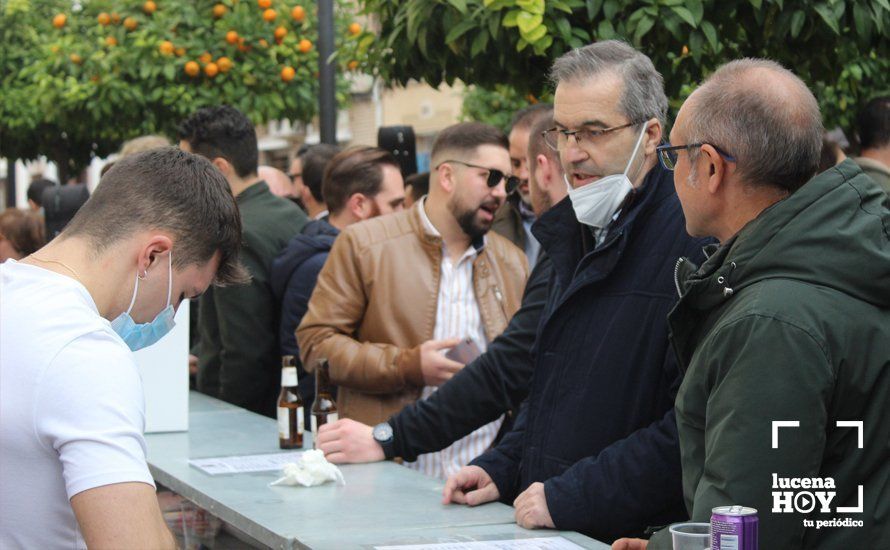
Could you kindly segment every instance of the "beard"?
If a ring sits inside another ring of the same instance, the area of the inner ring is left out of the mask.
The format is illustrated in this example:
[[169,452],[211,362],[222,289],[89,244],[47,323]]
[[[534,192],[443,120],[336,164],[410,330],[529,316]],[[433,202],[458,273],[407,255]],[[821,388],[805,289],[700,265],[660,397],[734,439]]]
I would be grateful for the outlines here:
[[500,201],[494,200],[485,202],[474,208],[461,205],[457,200],[452,199],[449,204],[449,208],[453,216],[464,233],[472,240],[478,239],[486,234],[491,228],[493,220],[489,221],[481,218],[479,210],[484,207],[492,213],[492,219],[494,212],[500,207]]

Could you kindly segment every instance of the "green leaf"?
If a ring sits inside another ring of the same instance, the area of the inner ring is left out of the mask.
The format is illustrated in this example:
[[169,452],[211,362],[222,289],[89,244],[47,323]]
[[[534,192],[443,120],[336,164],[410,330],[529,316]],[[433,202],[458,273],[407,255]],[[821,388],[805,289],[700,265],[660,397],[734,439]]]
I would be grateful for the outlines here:
[[753,6],[755,10],[759,11],[761,8],[762,4],[762,0],[750,0],[751,5]]
[[484,32],[479,32],[474,39],[472,44],[470,53],[471,57],[475,57],[485,50],[488,44],[489,39],[489,35]]
[[791,26],[790,30],[792,38],[797,38],[801,31],[805,22],[806,17],[804,12],[802,10],[798,10],[794,12],[791,21]]
[[[890,11],[890,1],[886,0],[873,0],[882,7],[886,11]],[[877,15],[877,9],[876,11],[875,9],[876,13]]]
[[837,20],[834,17],[833,10],[828,5],[824,4],[819,4],[814,7],[815,10],[823,20],[832,30],[835,34],[840,35],[840,31]]
[[448,0],[448,3],[463,15],[467,15],[468,11],[467,4],[467,0]]
[[606,0],[604,3],[603,10],[605,19],[611,21],[616,15],[620,8],[618,1],[614,0]]
[[597,28],[597,40],[605,40],[609,39],[614,38],[615,34],[614,28],[612,24],[609,20],[602,20],[599,24]]
[[700,24],[703,18],[704,12],[704,8],[702,0],[687,0],[686,6],[692,15],[696,25]]
[[587,12],[588,20],[592,20],[596,17],[600,10],[603,4],[603,0],[587,0],[586,3]]
[[547,27],[543,25],[538,25],[532,32],[525,35],[524,38],[529,42],[533,44],[537,43],[544,38],[547,34]]
[[636,28],[634,35],[633,41],[638,44],[642,41],[641,40],[645,34],[649,32],[654,25],[655,20],[647,16],[642,18]]
[[511,10],[505,14],[502,24],[505,27],[514,27],[518,25],[518,16],[524,13],[520,10]]
[[689,45],[690,53],[697,64],[700,63],[702,54],[703,46],[703,37],[701,33],[697,31],[693,31],[690,36],[690,41]]
[[697,25],[694,17],[690,10],[684,7],[680,6],[674,6],[670,8],[688,24],[692,27],[695,28]]
[[545,4],[544,0],[517,0],[516,4],[523,10],[530,13],[539,15],[543,15],[545,11]]
[[525,39],[521,38],[520,39],[517,43],[516,47],[516,51],[519,52],[523,51],[529,44]]
[[470,30],[476,28],[476,22],[471,19],[466,19],[451,29],[445,39],[445,44],[450,44],[454,42]]
[[526,12],[521,12],[517,17],[517,26],[522,34],[529,34],[542,24],[543,20],[542,16],[538,14],[533,14]]
[[551,0],[551,4],[555,8],[564,12],[570,15],[573,13],[572,8],[566,3],[559,0]]
[[559,33],[562,39],[567,42],[571,39],[572,33],[571,24],[568,19],[564,17],[559,17],[561,18],[556,19],[556,26]]
[[679,19],[672,17],[666,17],[661,21],[661,25],[665,27],[671,34],[675,40],[680,41],[684,40],[684,34],[681,32],[680,27]]
[[703,21],[701,25],[701,29],[707,39],[712,51],[717,52],[719,47],[719,44],[716,29],[710,21]]

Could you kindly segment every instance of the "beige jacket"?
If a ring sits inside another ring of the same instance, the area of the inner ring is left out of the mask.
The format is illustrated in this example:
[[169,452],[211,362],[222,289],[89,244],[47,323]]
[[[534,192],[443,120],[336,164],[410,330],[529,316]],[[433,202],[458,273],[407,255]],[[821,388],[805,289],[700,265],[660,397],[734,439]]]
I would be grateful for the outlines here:
[[[420,344],[432,338],[435,323],[442,251],[442,239],[426,233],[418,207],[395,214],[378,217],[348,227],[339,235],[319,276],[305,316],[296,331],[302,361],[308,371],[314,371],[318,358],[328,358],[332,382],[339,386],[337,401],[340,415],[372,425],[384,421],[418,398],[424,384],[420,361]],[[528,266],[524,253],[501,236],[488,232],[483,249],[473,262],[473,284],[486,336],[489,341],[501,333],[519,306],[528,273]]]

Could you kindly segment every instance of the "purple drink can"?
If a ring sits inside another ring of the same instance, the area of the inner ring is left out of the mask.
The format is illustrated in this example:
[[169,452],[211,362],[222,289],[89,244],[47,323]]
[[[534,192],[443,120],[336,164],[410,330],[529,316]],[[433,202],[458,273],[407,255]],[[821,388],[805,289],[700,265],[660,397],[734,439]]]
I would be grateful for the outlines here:
[[758,550],[758,521],[757,510],[749,507],[734,505],[717,507],[712,509],[711,524],[711,550]]

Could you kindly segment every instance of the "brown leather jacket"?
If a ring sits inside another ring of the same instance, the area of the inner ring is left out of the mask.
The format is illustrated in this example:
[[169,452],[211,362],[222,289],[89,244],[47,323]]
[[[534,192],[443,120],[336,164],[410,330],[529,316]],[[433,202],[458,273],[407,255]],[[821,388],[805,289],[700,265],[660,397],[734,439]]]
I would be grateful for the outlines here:
[[[368,220],[348,227],[339,235],[319,276],[306,313],[296,333],[303,364],[312,372],[319,358],[328,358],[332,382],[339,386],[337,401],[340,415],[372,425],[384,421],[418,398],[424,384],[420,362],[420,345],[433,337],[442,253],[442,239],[426,233],[418,209],[423,203],[409,210]],[[486,336],[489,341],[501,333],[519,306],[528,273],[527,261],[523,252],[499,235],[489,232],[484,247],[473,263],[473,284]]]

